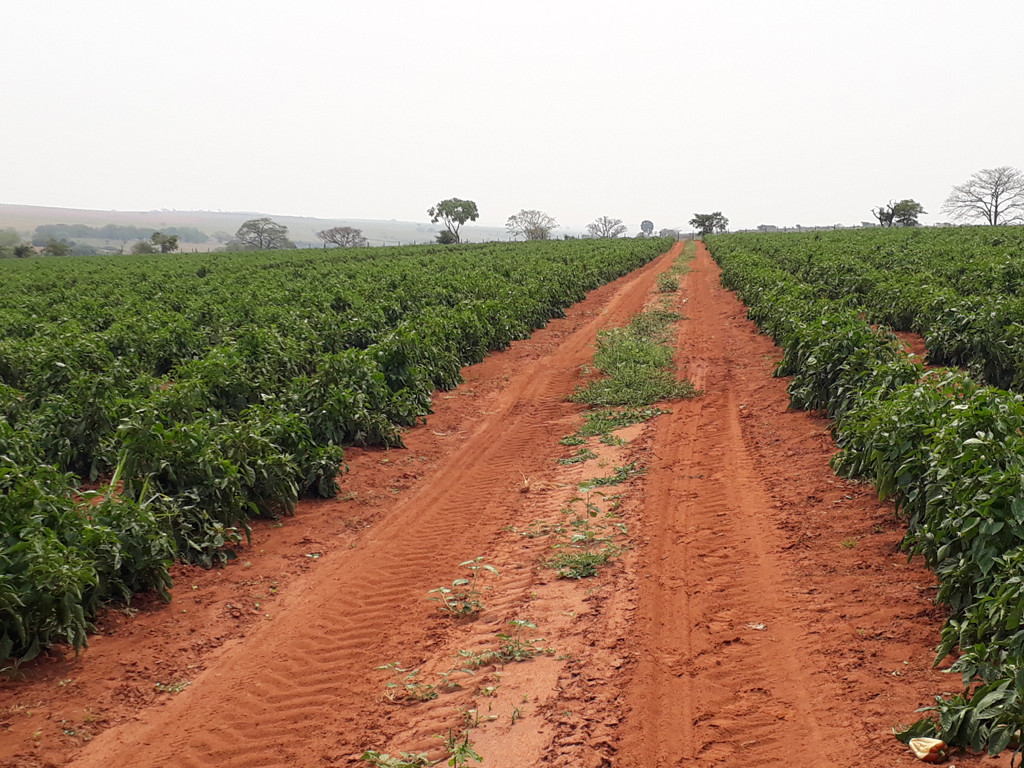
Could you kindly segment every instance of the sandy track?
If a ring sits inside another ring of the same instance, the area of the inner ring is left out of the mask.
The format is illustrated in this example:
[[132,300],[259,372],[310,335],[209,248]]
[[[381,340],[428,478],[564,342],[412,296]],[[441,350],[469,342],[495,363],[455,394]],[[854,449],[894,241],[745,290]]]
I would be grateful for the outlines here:
[[[557,520],[581,478],[607,473],[597,461],[565,468],[555,461],[572,453],[556,441],[578,427],[581,408],[567,402],[599,329],[623,323],[655,297],[655,278],[679,252],[679,247],[650,265],[594,292],[562,319],[467,371],[465,385],[437,396],[428,425],[408,431],[405,450],[348,452],[352,470],[338,501],[304,504],[283,529],[260,524],[253,545],[227,570],[178,569],[174,603],[148,606],[136,617],[113,616],[80,659],[46,659],[26,669],[26,679],[0,688],[0,766],[353,766],[364,749],[443,752],[436,737],[474,717],[472,739],[488,767],[658,768],[687,765],[886,766],[915,764],[888,732],[950,683],[930,665],[943,614],[931,604],[934,576],[898,553],[899,524],[868,487],[836,479],[827,465],[834,448],[823,419],[789,410],[784,380],[769,377],[780,352],[745,319],[744,309],[718,282],[718,270],[702,247],[676,301],[688,318],[678,325],[679,369],[705,391],[700,398],[670,404],[674,412],[624,432],[628,446],[598,447],[603,467],[638,461],[648,470],[619,489],[622,520],[628,523],[630,547],[613,567],[582,583],[560,581],[536,564],[550,553],[550,540],[520,535],[538,520]],[[423,680],[439,681],[461,650],[488,648],[511,617],[534,620],[554,653],[528,662],[480,670],[431,702],[390,703],[382,695],[388,675],[373,668],[395,660],[423,668]],[[426,592],[459,576],[456,564],[481,555],[501,570],[481,617],[458,623],[439,615]],[[154,683],[190,682],[177,693],[154,693]],[[1007,764],[958,757],[957,765]]]
[[760,761],[812,766],[845,761],[840,728],[821,723],[813,698],[820,670],[807,664],[806,639],[795,626],[792,587],[778,555],[779,538],[764,516],[772,501],[744,435],[742,420],[748,407],[756,408],[758,381],[736,375],[751,364],[749,330],[734,322],[728,306],[714,300],[713,266],[703,252],[687,284],[689,319],[679,340],[695,385],[706,392],[701,398],[678,406],[675,418],[659,421],[646,503],[652,538],[646,555],[652,568],[641,597],[641,637],[648,638],[629,687],[630,710],[622,746],[626,766],[688,764],[698,757],[710,764],[740,764],[755,749]]
[[827,422],[812,414],[788,411],[784,380],[768,378],[780,351],[745,319],[744,309],[718,282],[719,271],[702,245],[686,283],[688,321],[680,327],[680,365],[705,395],[677,406],[675,415],[657,423],[644,508],[648,538],[643,557],[638,626],[634,667],[628,673],[618,766],[747,765],[823,766],[830,765],[886,766],[916,763],[890,736],[891,726],[914,719],[913,710],[930,702],[932,694],[956,684],[929,668],[941,613],[930,602],[933,575],[896,552],[899,531],[890,506],[877,502],[870,488],[833,477],[827,463],[835,448],[827,433]]

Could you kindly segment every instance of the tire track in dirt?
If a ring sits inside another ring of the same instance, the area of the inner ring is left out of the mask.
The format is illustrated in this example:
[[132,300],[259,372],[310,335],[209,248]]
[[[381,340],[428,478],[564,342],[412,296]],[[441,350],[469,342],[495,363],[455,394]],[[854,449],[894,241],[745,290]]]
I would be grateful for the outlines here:
[[441,459],[431,474],[357,541],[357,548],[323,555],[308,578],[279,599],[274,618],[224,652],[218,661],[166,704],[143,711],[136,721],[103,732],[71,763],[76,766],[237,766],[345,764],[386,733],[375,666],[395,658],[421,657],[438,641],[436,612],[425,598],[429,589],[457,577],[456,564],[480,554],[508,520],[513,500],[509,492],[522,475],[545,470],[559,451],[551,424],[580,410],[563,399],[572,390],[578,367],[589,359],[598,329],[624,320],[641,308],[656,275],[680,250],[679,244],[670,253],[618,281],[607,293],[603,311],[510,376],[508,386],[495,396],[458,448]]
[[678,405],[674,417],[659,420],[645,506],[652,519],[648,576],[641,581],[640,622],[649,640],[641,652],[629,698],[631,703],[622,750],[627,765],[664,766],[688,764],[696,759],[726,764],[756,747],[759,760],[802,753],[815,756],[807,765],[828,763],[826,743],[806,695],[813,687],[812,671],[804,667],[796,638],[786,631],[786,595],[765,541],[765,532],[751,517],[770,502],[759,485],[739,426],[740,400],[731,371],[748,361],[735,357],[728,337],[710,299],[712,266],[704,251],[686,280],[688,322],[679,346],[694,357],[689,376],[704,396]]
[[[702,244],[684,284],[687,300],[678,342],[682,373],[704,392],[701,397],[673,405],[674,414],[656,420],[645,484],[644,533],[635,564],[639,577],[634,629],[620,639],[631,648],[632,665],[615,682],[624,686],[614,768],[760,764],[793,766],[913,764],[887,731],[947,684],[928,667],[940,622],[916,583],[933,581],[925,568],[906,566],[904,556],[884,548],[877,554],[855,550],[865,531],[878,535],[892,528],[891,514],[869,488],[833,478],[826,461],[833,448],[819,416],[787,410],[783,381],[769,379],[771,361],[779,351],[746,320],[741,305],[719,286],[719,271]],[[852,524],[857,534],[840,543],[840,535]],[[846,513],[852,504],[863,504],[863,513]]]

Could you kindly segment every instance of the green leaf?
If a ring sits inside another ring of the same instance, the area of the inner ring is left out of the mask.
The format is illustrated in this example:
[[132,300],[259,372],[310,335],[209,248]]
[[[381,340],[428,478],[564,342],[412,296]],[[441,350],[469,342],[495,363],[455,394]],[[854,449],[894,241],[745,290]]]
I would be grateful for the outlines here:
[[1004,725],[994,727],[989,735],[987,747],[987,751],[989,755],[994,757],[1002,752],[1007,748],[1019,729]]
[[893,733],[896,738],[904,744],[908,744],[911,739],[920,737],[935,738],[938,733],[938,727],[935,721],[929,718],[923,718],[904,729],[893,728]]

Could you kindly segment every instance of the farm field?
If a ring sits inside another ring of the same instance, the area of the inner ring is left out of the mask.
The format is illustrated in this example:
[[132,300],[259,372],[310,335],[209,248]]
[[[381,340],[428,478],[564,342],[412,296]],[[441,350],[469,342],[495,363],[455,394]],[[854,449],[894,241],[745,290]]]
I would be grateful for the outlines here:
[[1003,227],[963,227],[939,229],[901,228],[780,235],[740,234],[710,240],[717,254],[758,254],[831,303],[860,309],[869,322],[923,335],[931,364],[963,367],[990,385],[1021,392],[1024,386],[1024,232],[1020,226]]
[[[428,421],[402,431],[402,447],[345,449],[348,471],[336,498],[298,501],[294,516],[253,520],[252,541],[222,570],[175,565],[172,603],[142,595],[128,611],[107,611],[83,653],[37,658],[0,687],[0,765],[361,765],[365,750],[447,757],[445,737],[466,735],[486,766],[746,765],[750,760],[789,766],[918,764],[890,733],[941,691],[959,691],[959,679],[931,667],[946,610],[934,605],[936,576],[898,549],[905,527],[868,484],[835,476],[828,464],[836,449],[825,417],[789,407],[788,380],[770,375],[784,354],[746,318],[746,309],[719,284],[720,270],[701,246],[677,293],[658,294],[658,278],[679,255],[681,246],[595,291],[545,327],[460,372],[465,381],[435,395]],[[703,394],[661,404],[671,411],[575,447],[559,441],[580,432],[585,407],[566,400],[586,375],[599,331],[620,325],[666,295],[684,317],[675,326],[676,363]],[[590,504],[619,553],[591,579],[562,579],[542,564],[569,515],[584,532]],[[498,573],[480,572],[482,612],[459,620],[440,611],[429,591],[451,584],[478,558]],[[956,764],[1005,765],[1009,759],[957,757]],[[580,482],[609,476],[616,481],[580,492]],[[576,462],[585,447],[595,456]]]
[[249,536],[249,518],[291,515],[299,497],[332,497],[343,468],[343,444],[401,445],[401,428],[419,423],[430,409],[432,391],[452,389],[460,380],[460,367],[529,334],[594,288],[640,266],[658,254],[670,241],[620,241],[613,245],[582,242],[311,252],[153,258],[36,259],[4,265],[0,297],[0,509],[4,516],[3,584],[0,593],[0,656],[29,660],[54,641],[84,647],[90,622],[103,600],[153,589],[167,597],[167,566],[174,557],[209,566],[233,557],[231,545]]

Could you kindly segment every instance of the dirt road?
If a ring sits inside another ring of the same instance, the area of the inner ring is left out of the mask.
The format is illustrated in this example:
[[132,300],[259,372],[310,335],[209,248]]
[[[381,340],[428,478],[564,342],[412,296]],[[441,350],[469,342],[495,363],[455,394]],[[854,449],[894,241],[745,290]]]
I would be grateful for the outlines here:
[[[688,318],[678,324],[679,369],[705,393],[670,405],[673,412],[622,432],[622,445],[592,445],[599,458],[561,465],[574,452],[557,441],[579,427],[581,408],[564,400],[578,383],[599,329],[622,324],[656,297],[655,279],[679,253],[680,248],[597,292],[532,337],[466,371],[466,384],[437,398],[428,424],[408,432],[405,450],[350,452],[351,471],[339,500],[301,506],[297,518],[258,527],[253,545],[226,571],[179,569],[172,605],[143,604],[138,615],[112,615],[81,658],[51,659],[25,670],[25,680],[3,684],[0,766],[357,766],[363,750],[426,752],[434,759],[448,756],[444,741],[465,734],[486,765],[504,768],[547,765],[580,768],[701,765],[890,766],[916,762],[887,734],[949,683],[930,666],[941,620],[930,573],[897,553],[899,531],[890,506],[876,502],[869,488],[836,479],[827,466],[833,447],[823,419],[787,410],[786,381],[769,378],[779,350],[754,331],[734,297],[719,287],[717,269],[702,247],[675,301]],[[600,498],[621,529],[625,553],[593,580],[567,581],[538,565],[551,553],[551,533],[574,505],[580,481],[628,464],[647,467]],[[463,621],[442,614],[427,593],[465,574],[458,564],[480,557],[500,574],[481,578],[484,612]],[[545,651],[522,663],[487,663],[486,653],[515,631],[512,620],[528,622],[530,648]]]
[[788,410],[784,380],[769,378],[780,352],[755,330],[732,295],[720,288],[717,268],[702,248],[686,286],[688,323],[683,323],[678,344],[681,367],[705,395],[679,405],[673,417],[657,421],[644,515],[648,533],[637,635],[644,641],[627,681],[627,710],[620,747],[621,766],[744,765],[754,756],[762,764],[796,766],[913,764],[888,732],[949,683],[929,668],[941,615],[931,604],[933,576],[897,553],[898,530],[890,506],[878,503],[868,487],[839,480],[829,472],[828,459],[835,450],[823,418]]

